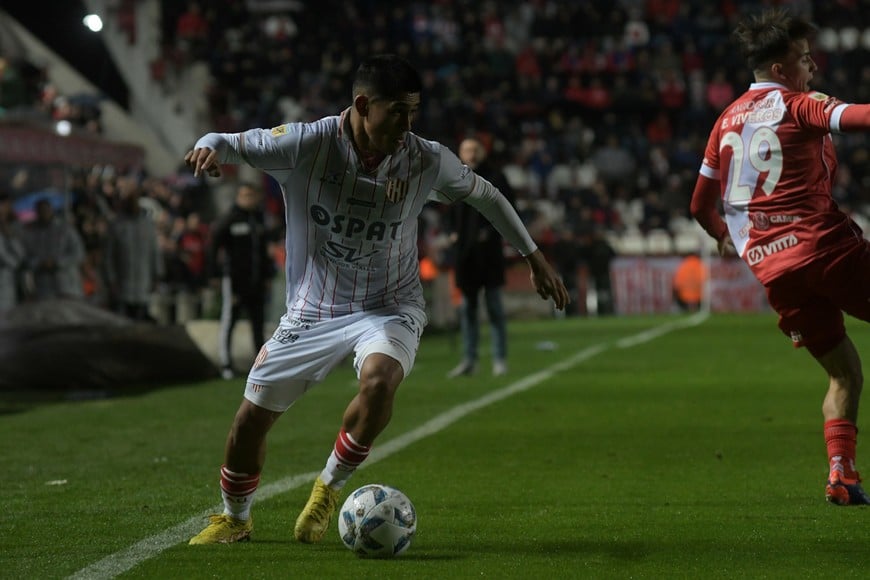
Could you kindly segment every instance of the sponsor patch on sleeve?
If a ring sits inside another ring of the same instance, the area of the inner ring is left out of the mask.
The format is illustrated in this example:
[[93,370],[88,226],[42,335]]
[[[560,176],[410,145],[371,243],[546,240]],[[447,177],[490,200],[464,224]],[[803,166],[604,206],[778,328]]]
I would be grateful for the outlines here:
[[821,101],[825,101],[829,99],[829,96],[823,93],[819,92],[815,92],[811,93],[810,98]]
[[271,130],[271,135],[275,138],[279,137],[286,134],[287,130],[286,125],[280,125],[282,126],[273,127]]

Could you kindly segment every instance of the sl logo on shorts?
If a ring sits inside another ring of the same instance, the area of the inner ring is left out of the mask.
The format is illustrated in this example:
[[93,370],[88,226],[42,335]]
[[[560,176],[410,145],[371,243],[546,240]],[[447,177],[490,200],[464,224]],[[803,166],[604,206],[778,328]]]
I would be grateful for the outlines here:
[[294,333],[289,329],[279,328],[274,332],[272,339],[283,344],[290,344],[295,342],[299,337],[299,335]]

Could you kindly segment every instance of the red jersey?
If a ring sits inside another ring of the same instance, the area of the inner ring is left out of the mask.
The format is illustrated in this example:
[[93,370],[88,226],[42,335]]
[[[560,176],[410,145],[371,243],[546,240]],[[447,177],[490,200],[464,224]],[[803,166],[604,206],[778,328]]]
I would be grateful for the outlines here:
[[839,131],[840,117],[848,104],[818,92],[794,92],[774,82],[755,83],[722,113],[709,138],[700,172],[705,177],[719,181],[727,226],[738,253],[747,263],[762,284],[862,238],[862,231],[848,216],[839,210],[831,195],[837,164],[836,156],[830,133]]

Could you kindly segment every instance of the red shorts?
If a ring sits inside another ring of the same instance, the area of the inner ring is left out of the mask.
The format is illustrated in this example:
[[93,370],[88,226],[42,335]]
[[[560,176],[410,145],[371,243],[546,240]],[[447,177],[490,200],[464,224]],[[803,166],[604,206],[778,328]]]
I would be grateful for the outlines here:
[[861,320],[870,321],[870,242],[861,240],[838,253],[826,256],[770,282],[766,288],[769,303],[779,315],[779,327],[785,335],[790,337],[796,347],[804,346],[816,357],[823,355],[839,344],[845,336],[843,312]]

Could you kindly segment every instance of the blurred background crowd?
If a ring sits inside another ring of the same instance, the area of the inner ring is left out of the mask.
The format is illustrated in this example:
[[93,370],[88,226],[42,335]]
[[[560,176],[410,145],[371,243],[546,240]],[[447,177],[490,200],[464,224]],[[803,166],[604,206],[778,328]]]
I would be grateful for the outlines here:
[[[431,0],[424,2],[361,0],[320,0],[316,5],[294,1],[163,2],[160,6],[160,48],[151,62],[148,81],[168,92],[194,67],[205,65],[209,73],[205,130],[231,132],[335,115],[351,103],[350,81],[359,59],[372,53],[395,52],[407,57],[422,72],[425,88],[415,133],[455,148],[464,137],[475,136],[487,147],[490,163],[501,168],[512,188],[520,214],[535,239],[569,276],[597,261],[607,264],[616,254],[690,254],[699,250],[701,236],[688,214],[689,201],[709,131],[723,108],[753,80],[728,36],[738,18],[763,6],[780,5],[810,16],[821,25],[813,56],[819,66],[813,87],[849,102],[870,102],[870,7],[865,0],[719,0],[711,1],[655,0],[523,1]],[[22,230],[16,299],[40,298],[38,279],[47,258],[58,264],[72,264],[70,255],[42,256],[43,251],[62,251],[52,238],[34,233],[43,220],[66,223],[79,270],[81,291],[72,294],[116,310],[130,298],[121,295],[119,275],[148,270],[142,292],[166,296],[193,295],[193,305],[185,316],[207,315],[209,267],[209,226],[222,210],[208,181],[196,178],[180,165],[171,174],[149,175],[142,166],[102,163],[46,169],[18,163],[0,162],[1,207],[2,231]],[[71,131],[99,136],[102,130],[100,95],[62,95],[36,64],[0,54],[0,106],[5,119],[29,117],[68,122]],[[869,206],[868,142],[863,135],[836,136],[840,164],[835,191],[836,201],[864,225]],[[442,270],[452,266],[445,208],[433,207],[421,222],[421,254]],[[137,0],[110,0],[111,24],[127,32],[127,42],[136,46]],[[279,239],[283,222],[280,195],[269,178],[262,179],[269,226]],[[52,171],[64,173],[62,193],[42,191]],[[280,243],[275,243],[275,260],[281,260]],[[160,321],[177,320],[170,310]],[[143,216],[152,226],[134,225]]]

